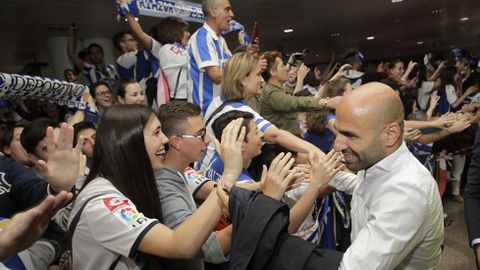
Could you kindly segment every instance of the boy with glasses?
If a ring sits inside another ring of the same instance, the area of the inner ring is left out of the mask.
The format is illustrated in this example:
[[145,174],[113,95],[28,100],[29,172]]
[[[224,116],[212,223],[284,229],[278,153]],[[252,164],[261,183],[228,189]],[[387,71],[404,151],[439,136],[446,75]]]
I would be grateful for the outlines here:
[[[206,134],[205,125],[201,117],[201,110],[199,106],[183,101],[174,101],[161,106],[158,113],[162,124],[162,131],[169,139],[168,148],[165,158],[163,170],[155,172],[155,178],[161,201],[164,224],[173,229],[178,226],[196,210],[196,200],[204,200],[213,188],[214,182],[206,179],[188,165],[200,160],[205,152],[207,145],[212,139]],[[217,264],[228,261],[224,256],[229,253],[232,227],[228,226],[221,231],[213,232],[203,245],[201,251],[194,259],[186,260],[164,260],[163,264],[166,268],[179,269],[204,269],[204,261]]]

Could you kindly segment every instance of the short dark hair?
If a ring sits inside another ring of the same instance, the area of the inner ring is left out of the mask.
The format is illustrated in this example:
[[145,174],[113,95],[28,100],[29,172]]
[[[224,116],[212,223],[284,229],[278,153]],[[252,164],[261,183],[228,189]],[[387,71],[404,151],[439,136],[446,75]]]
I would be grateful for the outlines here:
[[115,86],[114,93],[115,96],[119,96],[123,98],[125,98],[126,91],[126,87],[131,84],[138,83],[138,81],[132,78],[120,78],[122,79],[118,80]]
[[89,121],[82,121],[73,125],[74,132],[73,145],[74,147],[77,143],[77,137],[79,132],[86,129],[92,129],[96,130],[96,128],[95,124]]
[[59,127],[58,123],[54,120],[46,117],[41,117],[43,118],[38,118],[34,120],[27,125],[25,127],[21,135],[21,143],[24,148],[27,152],[27,153],[31,153],[36,154],[35,149],[38,144],[46,135],[46,129],[50,126],[54,128]]
[[179,18],[175,17],[167,17],[160,22],[157,29],[157,33],[158,41],[162,44],[166,44],[178,42],[182,42],[181,41],[184,35],[185,28],[189,26],[187,22]]
[[18,127],[22,127],[24,128],[26,124],[24,123],[19,123],[15,124],[11,123],[7,123],[5,130],[3,132],[0,137],[0,152],[1,150],[4,154],[4,148],[10,145],[13,139],[13,137],[14,129]]
[[103,47],[97,43],[91,43],[87,48],[87,53],[90,53],[92,49],[96,47],[97,48],[103,53],[104,53]]
[[64,70],[64,76],[65,78],[68,72],[71,72],[75,75],[77,75],[77,72],[74,70],[70,68],[68,68]]
[[[212,129],[216,138],[220,141],[222,136],[222,133],[225,127],[232,121],[239,118],[243,118],[242,127],[245,127],[245,134],[248,134],[250,130],[249,125],[250,121],[254,120],[254,116],[252,113],[243,111],[236,110],[232,110],[225,113],[218,117],[212,124]],[[246,135],[245,136],[245,142],[248,142]]]
[[265,51],[267,52],[263,52],[260,57],[262,57],[262,55],[267,62],[267,66],[265,70],[261,74],[264,80],[267,81],[269,80],[271,76],[270,74],[270,70],[276,67],[276,59],[277,57],[281,59],[281,53],[278,51]]
[[345,87],[350,81],[349,79],[342,77],[341,77],[334,80],[329,81],[325,84],[323,94],[324,92],[323,97],[329,97],[329,98],[337,96],[341,96],[343,95],[345,91]]
[[164,134],[168,137],[181,134],[185,131],[185,123],[189,117],[201,116],[201,109],[198,105],[188,102],[184,101],[174,100],[174,101],[164,104],[158,109],[158,116],[162,124],[161,128]]
[[114,45],[117,50],[121,52],[122,51],[121,48],[120,44],[123,37],[127,34],[128,34],[132,36],[134,35],[129,31],[125,30],[118,32],[113,36],[112,40]]
[[109,84],[104,81],[98,81],[94,83],[93,83],[89,89],[89,92],[93,99],[94,98],[96,97],[96,88],[101,85],[102,85],[108,88],[108,89],[111,93],[111,88]]

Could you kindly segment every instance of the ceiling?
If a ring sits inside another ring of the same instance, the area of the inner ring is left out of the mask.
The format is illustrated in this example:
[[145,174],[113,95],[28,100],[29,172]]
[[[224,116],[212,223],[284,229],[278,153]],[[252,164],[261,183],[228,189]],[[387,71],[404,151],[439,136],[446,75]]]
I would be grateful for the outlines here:
[[[251,31],[254,21],[258,21],[260,25],[261,50],[274,49],[281,45],[288,52],[309,48],[308,63],[327,62],[332,51],[339,56],[350,50],[361,49],[369,60],[387,59],[397,57],[407,58],[429,51],[447,52],[453,47],[467,48],[480,55],[480,12],[480,0],[404,0],[398,3],[393,3],[389,0],[339,0],[333,1],[315,0],[231,0],[236,19]],[[27,64],[33,62],[48,62],[49,58],[46,40],[50,37],[65,36],[67,27],[72,23],[77,23],[80,38],[97,37],[111,38],[113,34],[121,29],[127,29],[125,22],[117,23],[114,0],[0,0],[0,72],[18,72]],[[158,22],[158,18],[140,17],[140,22],[146,30]],[[227,38],[232,50],[237,46],[234,35]],[[294,32],[286,34],[282,31],[287,28],[293,28]],[[192,32],[197,28],[199,24],[191,24]],[[459,21],[464,17],[468,17],[469,21]],[[374,36],[374,40],[367,40],[367,36]],[[193,0],[199,4],[202,0]]]

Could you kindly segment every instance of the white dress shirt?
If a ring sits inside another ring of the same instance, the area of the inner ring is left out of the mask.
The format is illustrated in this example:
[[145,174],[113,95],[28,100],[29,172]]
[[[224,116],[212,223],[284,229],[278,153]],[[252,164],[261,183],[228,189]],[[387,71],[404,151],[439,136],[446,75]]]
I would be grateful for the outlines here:
[[434,269],[439,262],[444,233],[443,228],[443,212],[437,184],[430,173],[426,169],[408,150],[404,142],[395,152],[380,161],[366,171],[360,171],[357,175],[341,172],[334,177],[330,184],[340,190],[353,194],[351,205],[352,227],[351,239],[353,244],[346,250],[339,269],[370,269],[419,269],[423,270]]

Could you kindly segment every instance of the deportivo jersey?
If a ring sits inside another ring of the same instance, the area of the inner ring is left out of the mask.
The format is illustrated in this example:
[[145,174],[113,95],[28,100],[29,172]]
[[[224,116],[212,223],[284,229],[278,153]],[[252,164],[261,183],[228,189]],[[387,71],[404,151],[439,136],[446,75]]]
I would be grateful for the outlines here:
[[[106,179],[99,177],[90,182],[78,196],[75,201],[70,217],[69,224],[87,199],[97,194],[104,194],[89,201],[83,211],[74,233],[72,241],[72,269],[139,269],[133,260],[137,252],[137,248],[144,236],[152,227],[158,223],[158,220],[148,218],[138,211],[133,203],[121,193]],[[111,268],[109,267],[119,259],[115,267]]]
[[[209,164],[205,173],[205,177],[212,180],[217,182],[221,177],[223,173],[224,169],[224,164],[217,152],[215,150],[215,152],[211,160],[210,164]],[[254,181],[251,176],[245,168],[243,168],[238,178],[237,179],[237,184],[250,183],[254,182]]]
[[108,83],[112,88],[114,81],[118,80],[118,75],[115,66],[110,64],[105,65],[103,69],[99,69],[94,65],[88,63],[84,63],[84,68],[82,72],[85,76],[91,85],[99,81],[103,81]]
[[[215,115],[214,115],[206,128],[207,129],[207,133],[211,138],[215,138],[215,136],[211,127],[212,123],[220,116],[225,113],[229,111],[236,110],[248,112],[253,114],[255,123],[258,129],[264,134],[269,127],[274,127],[274,125],[264,118],[250,107],[242,101],[243,102],[234,102],[227,105],[219,112]],[[213,141],[208,146],[202,159],[197,165],[198,169],[202,171],[206,171],[208,166],[211,161],[215,151]],[[204,117],[204,121],[207,121],[215,110],[222,105],[225,100],[223,96],[219,96],[214,99],[213,100],[208,108]],[[217,138],[219,140],[221,138]]]
[[143,50],[139,50],[125,53],[117,58],[117,67],[120,78],[132,78],[140,82],[144,79],[152,76],[151,67],[150,61],[158,61],[158,59],[150,59],[153,57],[147,51]]
[[221,94],[220,84],[216,84],[211,80],[206,72],[205,67],[216,66],[223,70],[225,62],[230,58],[232,54],[229,50],[226,42],[222,36],[216,34],[206,23],[190,37],[188,48],[189,59],[189,87],[192,91],[191,100],[196,104],[200,106],[202,110],[202,115],[204,115],[210,103],[213,99]]

